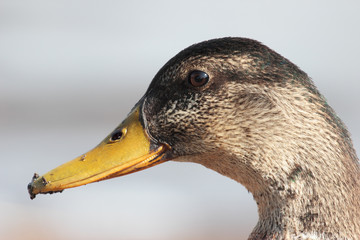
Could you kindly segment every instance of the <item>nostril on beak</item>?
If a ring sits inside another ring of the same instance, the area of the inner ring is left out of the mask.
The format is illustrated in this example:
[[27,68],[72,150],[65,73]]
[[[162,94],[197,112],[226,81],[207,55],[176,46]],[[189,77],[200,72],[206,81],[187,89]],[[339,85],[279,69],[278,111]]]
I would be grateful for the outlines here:
[[110,138],[110,141],[116,141],[121,139],[126,133],[126,128],[121,128],[123,129],[118,129],[114,131]]

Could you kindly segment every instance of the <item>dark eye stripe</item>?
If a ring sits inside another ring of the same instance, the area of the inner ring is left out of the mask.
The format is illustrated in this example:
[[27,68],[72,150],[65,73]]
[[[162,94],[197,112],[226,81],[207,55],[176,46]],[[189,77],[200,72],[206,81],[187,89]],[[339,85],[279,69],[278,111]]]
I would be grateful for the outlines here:
[[209,80],[209,75],[203,71],[195,70],[196,71],[192,71],[189,75],[189,82],[192,86],[196,87],[200,87],[206,85]]

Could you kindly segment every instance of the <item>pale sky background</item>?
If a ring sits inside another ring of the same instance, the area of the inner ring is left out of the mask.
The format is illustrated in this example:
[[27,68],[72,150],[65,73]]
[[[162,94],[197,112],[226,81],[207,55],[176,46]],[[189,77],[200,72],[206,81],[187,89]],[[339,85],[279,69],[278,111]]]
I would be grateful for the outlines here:
[[360,98],[360,75],[359,71],[360,41],[360,6],[358,1],[263,1],[169,1],[51,0],[0,0],[0,159],[1,167],[0,182],[2,190],[0,194],[0,239],[47,239],[60,240],[69,239],[90,240],[101,239],[140,240],[245,239],[257,221],[256,205],[249,193],[239,184],[199,165],[194,164],[170,162],[132,175],[64,191],[62,194],[40,195],[34,200],[30,201],[26,188],[34,172],[42,174],[92,148],[117,126],[145,91],[152,78],[164,63],[181,50],[196,42],[224,36],[239,36],[257,39],[289,59],[310,75],[318,87],[349,128],[358,153],[360,146],[359,108]]

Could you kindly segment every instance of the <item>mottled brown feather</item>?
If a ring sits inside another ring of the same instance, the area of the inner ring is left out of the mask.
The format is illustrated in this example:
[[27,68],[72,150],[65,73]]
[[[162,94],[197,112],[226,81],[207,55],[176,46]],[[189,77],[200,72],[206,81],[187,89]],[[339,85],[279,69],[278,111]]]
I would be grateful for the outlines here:
[[[360,167],[348,131],[306,74],[288,60],[256,41],[243,38],[223,38],[203,42],[189,47],[174,57],[157,73],[142,101],[143,116],[149,134],[158,141],[168,143],[172,148],[171,157],[178,161],[190,161],[199,163],[241,183],[251,192],[258,206],[259,220],[249,239],[360,239]],[[188,74],[195,69],[206,72],[210,77],[208,84],[199,88],[191,87],[188,82]]]

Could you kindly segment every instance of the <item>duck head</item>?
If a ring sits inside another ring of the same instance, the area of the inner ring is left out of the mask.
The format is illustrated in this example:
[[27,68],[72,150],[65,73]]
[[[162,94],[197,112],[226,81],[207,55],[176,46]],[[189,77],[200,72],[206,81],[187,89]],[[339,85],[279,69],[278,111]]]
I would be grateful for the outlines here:
[[31,198],[40,193],[50,193],[135,172],[169,160],[194,162],[199,163],[233,179],[244,185],[253,195],[259,207],[259,222],[252,235],[254,239],[310,232],[317,230],[326,236],[333,231],[340,235],[344,224],[330,224],[326,218],[334,219],[339,216],[333,208],[325,210],[327,205],[337,202],[322,197],[334,194],[342,197],[342,205],[353,204],[353,214],[345,210],[340,210],[347,220],[358,220],[359,229],[359,202],[355,203],[354,197],[359,191],[359,165],[347,130],[305,73],[289,61],[272,50],[256,41],[243,38],[222,38],[196,44],[182,51],[166,63],[155,76],[147,91],[125,120],[96,147],[87,153],[55,169],[40,177],[36,175],[28,187]]

